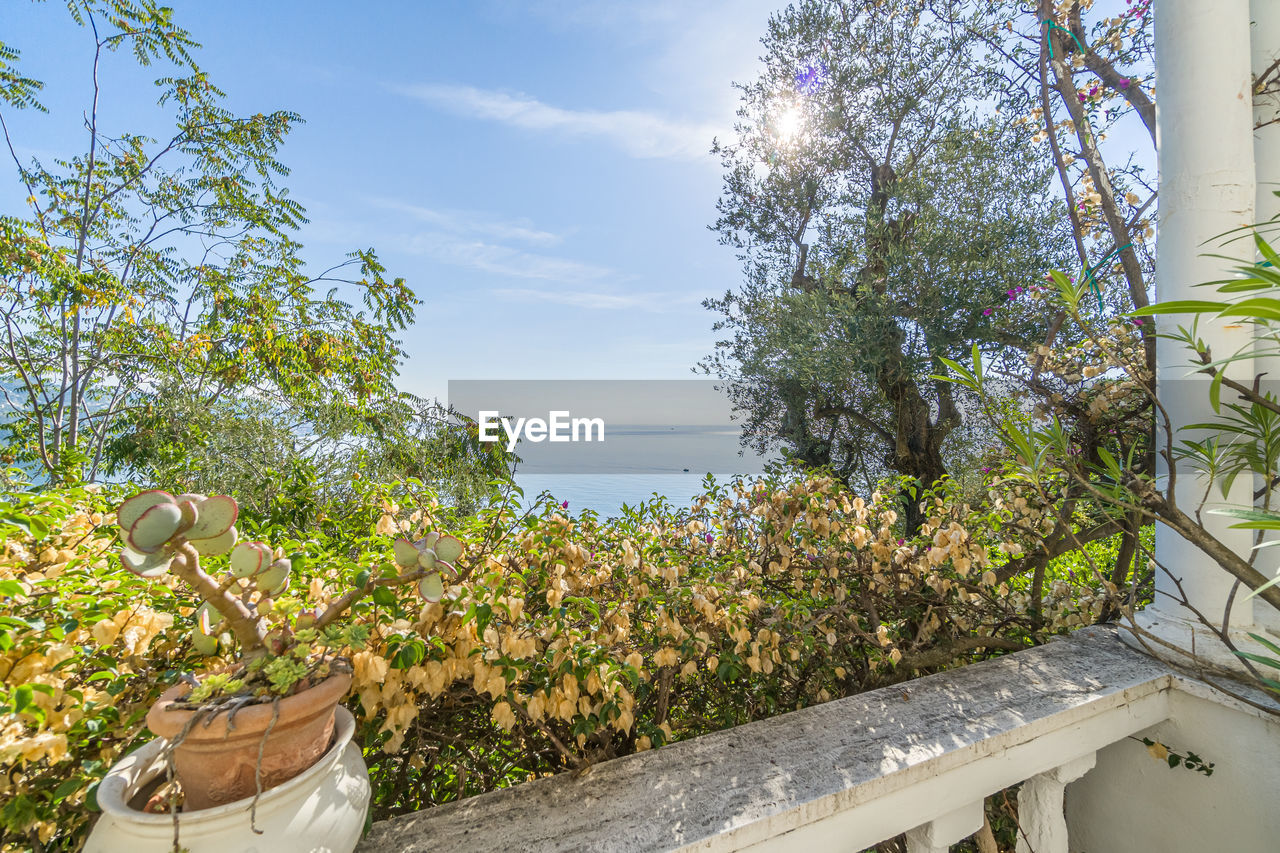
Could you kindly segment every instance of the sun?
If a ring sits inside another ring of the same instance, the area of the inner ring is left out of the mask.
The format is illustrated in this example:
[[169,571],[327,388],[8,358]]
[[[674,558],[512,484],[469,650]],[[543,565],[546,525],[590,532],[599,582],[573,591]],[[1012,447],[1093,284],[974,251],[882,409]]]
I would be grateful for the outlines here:
[[775,118],[773,123],[775,136],[781,144],[787,145],[796,141],[803,129],[805,121],[803,113],[798,105],[790,105],[783,109]]

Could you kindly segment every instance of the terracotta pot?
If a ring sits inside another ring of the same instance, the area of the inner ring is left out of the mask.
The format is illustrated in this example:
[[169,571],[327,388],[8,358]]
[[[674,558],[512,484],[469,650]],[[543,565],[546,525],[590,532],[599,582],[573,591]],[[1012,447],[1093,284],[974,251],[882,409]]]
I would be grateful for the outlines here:
[[[174,753],[175,770],[184,792],[184,810],[206,809],[255,795],[255,777],[261,749],[261,783],[264,791],[302,773],[328,751],[333,734],[335,708],[350,686],[351,674],[335,673],[323,682],[278,702],[278,718],[263,746],[263,736],[274,714],[270,703],[242,707],[233,717],[234,728],[228,729],[228,715],[220,712],[207,727],[203,719],[193,725]],[[191,691],[188,685],[177,685],[161,695],[146,717],[149,730],[170,741],[179,735],[195,712],[170,708],[173,702]]]
[[[178,812],[180,846],[191,853],[350,853],[361,837],[370,798],[370,784],[360,750],[352,740],[356,723],[348,710],[337,707],[333,745],[320,760],[294,778],[264,793],[254,809],[252,797],[214,808]],[[98,788],[97,801],[103,812],[86,843],[84,853],[173,853],[174,828],[172,815],[145,813],[139,809],[166,774],[162,754],[166,742],[157,738],[129,754],[114,765]]]

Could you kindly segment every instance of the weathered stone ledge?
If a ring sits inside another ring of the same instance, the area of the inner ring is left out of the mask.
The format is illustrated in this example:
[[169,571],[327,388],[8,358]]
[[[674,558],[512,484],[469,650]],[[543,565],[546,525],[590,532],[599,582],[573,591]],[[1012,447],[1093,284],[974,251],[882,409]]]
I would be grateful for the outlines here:
[[1110,628],[1090,628],[1048,645],[597,765],[580,778],[564,774],[375,824],[357,853],[514,851],[631,851],[775,849],[857,850],[962,808],[981,797],[1081,757],[1166,719],[1173,672],[1161,663],[1124,645]]

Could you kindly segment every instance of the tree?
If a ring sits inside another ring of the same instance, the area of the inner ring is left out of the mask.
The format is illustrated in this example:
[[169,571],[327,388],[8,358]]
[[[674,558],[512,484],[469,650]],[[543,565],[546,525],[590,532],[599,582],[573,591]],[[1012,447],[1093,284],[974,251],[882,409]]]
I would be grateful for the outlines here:
[[[1044,336],[1045,323],[1023,298],[1048,269],[1062,263],[1070,239],[1062,207],[1047,192],[1051,166],[1013,115],[993,113],[985,98],[995,83],[985,64],[981,40],[949,18],[962,14],[960,4],[810,1],[784,10],[770,22],[762,75],[742,90],[737,141],[717,146],[727,172],[715,228],[724,242],[741,250],[748,279],[742,289],[706,304],[725,316],[716,328],[733,331],[703,367],[729,380],[736,404],[747,413],[746,436],[759,445],[780,442],[804,465],[831,467],[842,479],[896,472],[927,487],[947,473],[948,443],[965,422],[964,405],[948,383],[929,378],[946,370],[941,359],[961,357],[976,342],[1000,360],[1014,359]],[[923,519],[914,501],[907,501],[907,526],[914,531]]]
[[[944,1],[932,5],[939,15],[986,46],[992,99],[1034,133],[1033,141],[1047,148],[1070,221],[1078,279],[1101,316],[1116,318],[1148,304],[1153,267],[1155,189],[1149,177],[1143,152],[1106,141],[1126,122],[1140,131],[1123,139],[1148,137],[1154,154],[1155,134],[1153,20],[1150,0],[1136,0],[1110,16],[1086,0],[1057,3],[1041,0],[1022,6],[991,0],[973,0],[971,15],[962,18]],[[1026,408],[1057,415],[1065,431],[1091,465],[1100,463],[1096,450],[1106,437],[1147,475],[1155,472],[1156,437],[1154,412],[1155,326],[1149,321],[1123,325],[1118,346],[1139,346],[1142,366],[1133,376],[1147,390],[1114,407],[1106,390],[1070,371],[1057,375],[1045,368],[1054,351],[1073,352],[1094,345],[1065,307],[1046,304],[1053,314],[1043,339],[1028,355],[1029,370],[1005,371],[1004,391],[1018,397]],[[1076,482],[1066,482],[1052,495],[1054,524],[1039,549],[1022,557],[1020,565],[1040,579],[1050,558],[1121,530],[1122,541],[1107,580],[1123,588],[1140,556],[1138,541],[1143,515],[1132,511],[1116,519]]]
[[457,415],[443,406],[404,395],[380,399],[359,410],[340,405],[313,412],[305,421],[279,402],[240,395],[208,403],[188,394],[149,401],[129,414],[103,465],[107,476],[129,476],[174,493],[235,494],[244,512],[297,533],[311,528],[324,516],[351,516],[379,488],[386,487],[393,494],[404,491],[403,480],[416,480],[461,514],[472,513],[495,493],[492,482],[507,480],[512,459],[501,444],[480,442],[474,429],[459,428]]
[[[223,95],[192,57],[198,45],[155,0],[73,0],[67,5],[92,54],[90,100],[86,107],[84,149],[62,160],[22,162],[9,130],[15,111],[45,111],[38,99],[43,84],[18,72],[19,50],[0,44],[0,125],[31,209],[25,214],[0,216],[0,392],[7,407],[0,415],[10,460],[28,464],[53,480],[97,479],[105,472],[147,468],[148,443],[140,434],[199,412],[232,411],[252,405],[303,431],[333,421],[333,411],[349,412],[344,427],[355,441],[377,435],[372,425],[403,400],[393,383],[402,352],[394,334],[411,323],[417,299],[401,278],[388,279],[373,249],[352,252],[345,260],[319,274],[307,271],[294,236],[305,214],[279,182],[288,171],[277,155],[297,115],[283,110],[238,117],[221,105]],[[157,79],[160,107],[175,129],[159,140],[101,125],[99,107],[109,96],[106,56],[128,50],[140,66],[163,65],[166,73]]]

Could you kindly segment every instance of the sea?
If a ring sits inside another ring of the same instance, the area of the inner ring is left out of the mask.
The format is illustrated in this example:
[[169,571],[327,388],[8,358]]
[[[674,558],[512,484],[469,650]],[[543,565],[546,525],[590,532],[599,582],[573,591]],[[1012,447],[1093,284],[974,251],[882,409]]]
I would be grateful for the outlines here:
[[[688,506],[697,495],[702,493],[705,474],[663,473],[641,474],[516,474],[515,481],[524,492],[524,505],[528,506],[538,501],[543,494],[549,494],[558,503],[567,502],[569,511],[575,514],[582,510],[591,510],[603,517],[615,517],[620,515],[624,504],[633,507],[656,496],[664,497],[677,507]],[[726,482],[735,475],[728,473],[715,474],[717,481]]]
[[605,443],[522,444],[515,450],[522,460],[515,473],[515,481],[524,491],[524,502],[528,506],[547,493],[559,503],[567,501],[570,513],[588,509],[606,517],[619,515],[624,504],[633,507],[658,495],[678,506],[690,504],[695,496],[704,491],[704,480],[709,473],[722,483],[736,476],[758,474],[769,460],[741,447],[739,430],[721,425],[707,426],[609,425]]

